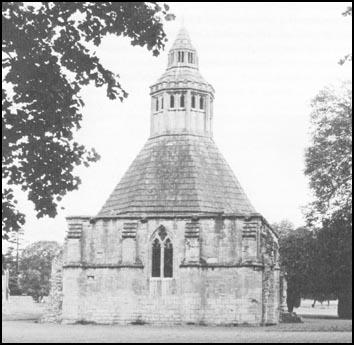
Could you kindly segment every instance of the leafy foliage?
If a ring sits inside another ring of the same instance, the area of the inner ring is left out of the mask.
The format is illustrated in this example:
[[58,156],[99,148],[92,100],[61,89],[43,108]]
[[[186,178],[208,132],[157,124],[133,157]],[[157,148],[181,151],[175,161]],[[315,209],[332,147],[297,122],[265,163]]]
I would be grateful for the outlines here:
[[21,295],[21,290],[18,283],[19,273],[19,265],[21,253],[23,249],[22,242],[23,244],[23,235],[24,233],[22,229],[19,229],[15,232],[11,232],[8,236],[7,243],[8,245],[6,249],[5,248],[2,255],[2,269],[9,269],[9,287],[11,295]]
[[[282,270],[286,273],[288,289],[287,293],[288,299],[288,307],[290,311],[299,306],[301,298],[311,298],[319,300],[332,299],[338,297],[338,286],[342,284],[343,280],[338,280],[340,276],[339,271],[334,267],[340,267],[339,262],[343,259],[340,252],[344,247],[339,249],[341,240],[337,236],[341,234],[337,231],[332,233],[329,228],[323,229],[312,229],[303,227],[295,229],[293,225],[287,220],[283,220],[281,223],[271,225],[276,229],[280,235],[280,254]],[[348,262],[342,264],[344,274],[344,272],[350,276],[346,266]],[[350,258],[349,247],[347,247],[347,258]],[[347,245],[351,245],[351,241],[346,241]]]
[[3,53],[2,128],[2,176],[6,186],[3,190],[3,238],[7,238],[9,232],[18,230],[24,223],[24,216],[16,207],[16,201],[13,195],[13,186],[21,186],[35,206],[37,217],[49,216],[54,217],[57,213],[57,206],[63,196],[68,192],[78,188],[81,179],[73,173],[75,167],[83,164],[86,166],[100,158],[94,149],[89,149],[73,140],[74,132],[80,128],[84,103],[79,94],[82,87],[91,83],[98,87],[106,87],[107,98],[123,100],[127,95],[119,80],[119,76],[104,67],[90,46],[98,46],[106,35],[127,36],[133,45],[144,46],[156,56],[163,49],[167,39],[163,27],[164,20],[174,19],[167,5],[162,6],[154,2],[39,2],[30,4],[18,2],[2,2],[2,49]]
[[328,293],[334,294],[339,297],[338,310],[339,317],[352,318],[352,190],[352,100],[351,81],[343,84],[340,89],[326,88],[317,95],[312,103],[313,109],[311,118],[313,127],[313,142],[306,152],[306,168],[305,173],[310,177],[310,185],[315,195],[315,201],[310,205],[307,217],[310,225],[316,224],[320,230],[316,230],[318,253],[315,264],[318,269],[318,279],[321,289]]
[[342,84],[342,88],[339,91],[329,87],[322,90],[314,99],[312,103],[312,109],[311,120],[313,128],[312,135],[312,145],[307,149],[305,162],[306,166],[305,174],[309,176],[310,182],[310,186],[314,192],[316,200],[311,206],[311,212],[309,215],[309,220],[324,219],[329,219],[331,215],[341,210],[341,212],[351,213],[352,203],[352,106],[351,83]]
[[288,287],[287,296],[287,301],[289,312],[292,312],[293,308],[300,306],[300,298],[306,296],[313,295],[316,290],[316,278],[317,274],[315,265],[314,264],[314,259],[316,255],[316,249],[314,236],[313,232],[306,228],[298,228],[298,229],[290,231],[281,236],[280,237],[280,249],[281,267],[286,273]]
[[352,6],[347,6],[347,9],[341,14],[344,16],[351,16],[352,14]]
[[343,318],[352,318],[352,222],[351,215],[346,215],[339,211],[329,220],[324,221],[323,228],[318,231],[317,235],[319,250],[319,260],[321,264],[319,267],[322,271],[320,275],[321,279],[322,289],[325,287],[327,292],[334,294],[339,297],[338,310],[338,315]]
[[276,231],[281,239],[288,235],[295,230],[295,228],[294,224],[290,221],[286,219],[284,219],[279,222],[280,223],[274,223],[272,224],[272,228]]
[[[352,60],[352,55],[351,53],[346,55],[341,59],[339,60],[339,64],[342,65],[346,63],[347,62],[351,62]],[[352,6],[348,6],[346,10],[341,14],[346,17],[351,17],[352,15]]]
[[20,287],[19,287],[18,283],[18,279],[17,262],[16,255],[13,250],[9,248],[5,254],[2,254],[2,269],[4,270],[5,268],[9,270],[9,286],[10,294],[13,295],[20,295],[21,293]]
[[22,293],[33,297],[37,302],[40,298],[49,294],[50,286],[51,266],[53,258],[58,254],[61,248],[57,242],[51,241],[39,241],[25,248],[21,256],[20,265],[20,270],[19,283]]
[[25,218],[24,214],[16,210],[15,206],[17,202],[14,197],[12,190],[5,188],[2,193],[2,224],[3,238],[9,241],[11,236],[9,235],[12,233],[16,233],[20,231],[25,222]]

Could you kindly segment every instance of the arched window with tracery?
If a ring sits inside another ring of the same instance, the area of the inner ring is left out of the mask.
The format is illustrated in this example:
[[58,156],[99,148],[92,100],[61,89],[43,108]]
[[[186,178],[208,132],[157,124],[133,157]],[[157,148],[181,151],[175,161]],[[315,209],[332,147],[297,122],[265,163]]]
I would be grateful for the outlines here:
[[153,241],[152,246],[152,277],[160,277],[161,255],[161,247],[160,242],[157,238]]
[[173,247],[171,239],[168,236],[165,228],[161,226],[156,233],[152,241],[152,277],[157,278],[173,278]]

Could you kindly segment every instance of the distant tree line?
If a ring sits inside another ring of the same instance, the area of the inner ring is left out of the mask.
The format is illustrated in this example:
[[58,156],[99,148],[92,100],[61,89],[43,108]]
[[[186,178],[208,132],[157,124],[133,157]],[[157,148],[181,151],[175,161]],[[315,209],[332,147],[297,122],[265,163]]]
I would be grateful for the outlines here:
[[56,241],[40,241],[32,244],[22,250],[19,256],[15,247],[11,246],[2,256],[2,270],[7,269],[9,270],[9,285],[10,295],[25,295],[32,296],[35,301],[39,302],[43,297],[48,295],[50,290],[51,267],[53,259],[61,251],[61,247]]
[[[311,123],[312,140],[305,153],[305,174],[309,179],[311,189],[314,195],[314,200],[308,207],[306,211],[307,226],[296,229],[287,220],[273,226],[280,233],[280,248],[282,267],[287,275],[288,287],[287,300],[289,312],[300,305],[300,299],[305,297],[320,300],[338,298],[338,316],[342,318],[352,318],[352,81],[348,80],[338,87],[326,87],[318,93],[312,102]],[[353,54],[349,53],[340,60],[339,64],[351,63]],[[352,7],[348,6],[341,15],[352,18]]]
[[338,298],[338,316],[342,318],[352,318],[352,93],[351,82],[347,82],[338,88],[329,87],[324,89],[313,99],[312,106],[311,123],[313,129],[311,146],[306,150],[306,167],[305,174],[309,176],[310,186],[314,193],[314,200],[308,207],[306,214],[307,226],[296,229],[287,221],[272,225],[280,234],[280,250],[282,266],[287,275],[288,287],[287,300],[289,312],[300,305],[300,298],[309,297],[319,300]]
[[343,300],[344,294],[348,293],[347,288],[351,288],[351,229],[347,227],[345,222],[334,224],[315,230],[308,227],[302,227],[296,228],[288,221],[285,220],[277,224],[273,224],[273,228],[277,230],[280,236],[280,253],[282,269],[286,272],[287,286],[287,306],[289,312],[293,312],[294,308],[298,308],[301,304],[301,298],[312,299],[315,301],[326,301],[339,299],[340,306],[338,312],[341,317],[350,317],[350,313],[346,315],[343,311]]

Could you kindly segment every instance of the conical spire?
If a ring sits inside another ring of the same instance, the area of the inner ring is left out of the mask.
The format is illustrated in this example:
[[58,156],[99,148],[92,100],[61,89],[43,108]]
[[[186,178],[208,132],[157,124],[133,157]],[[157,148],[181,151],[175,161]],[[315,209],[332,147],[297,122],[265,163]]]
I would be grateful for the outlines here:
[[195,49],[192,44],[191,41],[188,31],[182,26],[179,31],[177,36],[170,50],[176,50],[181,49],[194,50],[195,52]]
[[166,134],[185,134],[187,133],[210,137],[212,136],[212,126],[214,89],[204,78],[199,71],[199,63],[196,49],[193,46],[187,30],[182,26],[168,54],[168,62],[166,70],[156,83],[151,86],[151,137]]
[[187,30],[182,26],[179,31],[175,40],[172,46],[169,51],[168,65],[167,69],[174,68],[186,67],[191,68],[198,69],[198,59],[197,52],[193,45],[192,45],[190,37]]
[[182,26],[169,53],[167,70],[157,82],[151,86],[151,136],[99,213],[98,217],[115,217],[126,215],[133,217],[148,216],[184,216],[194,214],[224,214],[249,215],[256,212],[227,163],[212,140],[212,125],[214,90],[211,85],[204,80],[199,71],[197,53],[192,44],[187,30]]

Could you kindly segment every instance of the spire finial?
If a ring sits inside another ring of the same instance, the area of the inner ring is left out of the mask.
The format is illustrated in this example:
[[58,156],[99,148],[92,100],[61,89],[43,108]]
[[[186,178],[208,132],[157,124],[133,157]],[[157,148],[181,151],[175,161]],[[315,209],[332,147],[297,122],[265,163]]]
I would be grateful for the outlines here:
[[179,30],[176,38],[173,44],[171,49],[181,49],[185,48],[193,50],[195,50],[196,49],[192,46],[190,38],[188,32],[184,26],[181,26]]

